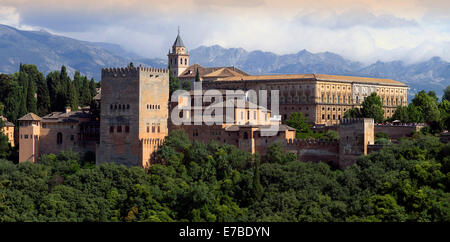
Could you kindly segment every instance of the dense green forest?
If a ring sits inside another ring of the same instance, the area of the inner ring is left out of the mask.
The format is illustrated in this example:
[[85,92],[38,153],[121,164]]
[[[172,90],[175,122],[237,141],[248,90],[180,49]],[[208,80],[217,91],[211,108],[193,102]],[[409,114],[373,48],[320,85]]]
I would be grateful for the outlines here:
[[450,171],[450,144],[442,144],[438,138],[419,134],[359,159],[356,164],[344,170],[335,170],[325,163],[299,162],[294,155],[285,153],[279,144],[272,145],[265,156],[252,155],[229,145],[219,145],[214,142],[207,144],[195,142],[191,143],[184,131],[174,131],[168,137],[158,154],[158,164],[153,164],[149,170],[137,167],[129,167],[107,164],[96,166],[87,159],[71,151],[41,156],[38,164],[27,163],[15,164],[6,160],[0,160],[0,221],[298,221],[450,221],[450,198],[449,193]]
[[30,112],[43,116],[54,111],[62,111],[69,106],[74,110],[78,110],[78,107],[89,106],[93,104],[92,99],[97,93],[95,88],[99,85],[93,80],[81,75],[79,71],[75,72],[73,79],[69,77],[65,66],[61,66],[61,71],[55,71],[48,73],[46,77],[40,72],[35,65],[21,64],[19,72],[10,75],[4,74],[0,74],[0,115],[4,116],[11,122],[16,123],[17,119]]
[[415,96],[407,106],[398,106],[395,112],[391,118],[387,119],[384,118],[384,111],[382,108],[381,98],[375,93],[373,93],[369,96],[365,98],[360,108],[354,108],[347,111],[344,116],[346,118],[362,118],[360,117],[373,118],[378,123],[397,120],[404,123],[427,123],[426,131],[430,133],[438,133],[450,129],[450,87],[448,85],[440,102],[439,99],[433,91],[426,92],[422,90],[418,93]]

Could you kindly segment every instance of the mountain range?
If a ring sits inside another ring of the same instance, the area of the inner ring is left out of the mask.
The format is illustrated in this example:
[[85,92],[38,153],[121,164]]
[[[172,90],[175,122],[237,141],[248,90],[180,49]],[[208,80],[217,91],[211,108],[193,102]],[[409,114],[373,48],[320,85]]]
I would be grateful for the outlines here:
[[[271,52],[257,51],[247,51],[242,48],[224,48],[218,45],[202,46],[190,50],[190,64],[198,63],[203,66],[235,66],[251,74],[279,74],[302,73],[313,73],[378,77],[394,79],[410,85],[409,99],[420,90],[433,90],[440,96],[446,86],[450,84],[450,63],[438,57],[434,57],[428,60],[408,65],[404,61],[378,62],[368,65],[346,59],[339,55],[331,52],[313,53],[306,50],[302,50],[294,54],[277,55]],[[37,65],[40,71],[47,73],[54,70],[59,70],[62,64],[66,66],[69,74],[73,74],[75,70],[79,70],[84,74],[100,81],[101,68],[125,66],[132,61],[136,65],[140,64],[159,68],[167,67],[167,58],[149,58],[127,51],[119,45],[115,44],[83,41],[52,34],[45,31],[25,31],[4,25],[0,25],[0,73],[12,73],[18,71],[20,63]]]

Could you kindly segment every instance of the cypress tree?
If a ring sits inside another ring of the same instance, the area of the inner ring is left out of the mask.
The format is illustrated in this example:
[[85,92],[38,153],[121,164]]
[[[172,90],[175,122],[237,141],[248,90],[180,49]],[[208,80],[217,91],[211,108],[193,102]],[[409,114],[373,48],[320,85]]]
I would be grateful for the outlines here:
[[8,75],[4,74],[0,74],[0,101],[4,104],[4,108],[3,112],[5,117],[11,122],[15,123],[18,117],[21,103],[21,88],[17,81]]
[[95,97],[97,94],[97,89],[96,89],[97,87],[95,82],[93,78],[92,77],[89,84],[90,94],[91,92],[91,97]]
[[90,105],[90,103],[92,99],[90,88],[90,84],[89,81],[86,76],[83,78],[82,89],[81,87],[80,98],[80,104],[84,106]]
[[81,100],[82,92],[83,82],[83,78],[80,73],[80,71],[76,71],[74,75],[73,82],[75,88],[77,93],[77,97],[79,101]]
[[41,74],[38,76],[37,85],[37,103],[38,115],[42,116],[48,114],[50,111],[51,106],[49,105],[51,104],[47,81],[44,77],[42,73],[38,73]]
[[198,69],[197,67],[196,70],[195,82],[199,82],[200,80]]
[[46,78],[50,99],[50,111],[55,111],[59,110],[59,104],[58,102],[60,97],[59,96],[59,90],[61,89],[61,85],[59,77],[60,77],[60,73],[58,71],[54,71],[49,73]]
[[28,112],[38,113],[37,112],[37,106],[36,93],[37,89],[35,80],[31,79],[33,78],[28,78],[28,83],[27,98],[26,103]]
[[[19,114],[17,115],[20,117],[28,113],[27,105],[27,101],[28,83],[28,77],[26,73],[22,71],[20,71],[19,72],[17,78],[18,78],[18,82],[21,87],[20,100]],[[22,70],[22,64],[20,68]]]

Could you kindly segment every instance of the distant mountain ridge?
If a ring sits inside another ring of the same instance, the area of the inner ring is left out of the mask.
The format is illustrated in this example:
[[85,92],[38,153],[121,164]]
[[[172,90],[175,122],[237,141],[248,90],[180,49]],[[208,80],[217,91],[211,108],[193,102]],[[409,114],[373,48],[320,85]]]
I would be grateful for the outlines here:
[[125,50],[119,45],[107,43],[98,43],[78,40],[62,36],[54,35],[44,31],[23,31],[4,25],[0,25],[0,72],[5,73],[12,73],[18,71],[20,63],[29,64],[35,64],[39,70],[45,73],[56,70],[60,70],[61,65],[66,65],[69,74],[73,75],[75,70],[80,70],[82,73],[99,81],[101,77],[101,68],[115,66],[125,66],[134,60],[136,64],[143,64],[161,67],[166,66],[166,64],[162,65],[160,60],[156,59],[145,59]]
[[[206,67],[217,66],[235,66],[251,74],[273,74],[314,73],[388,78],[404,82],[410,86],[410,97],[420,90],[433,90],[440,96],[446,86],[450,84],[450,63],[445,61],[438,57],[434,57],[426,61],[408,65],[401,61],[381,62],[381,61],[368,65],[346,59],[339,55],[331,52],[312,53],[305,50],[292,54],[278,55],[271,52],[257,51],[247,51],[242,48],[224,48],[218,45],[203,46],[190,50],[190,64],[197,63]],[[132,62],[136,65],[140,64],[161,68],[167,67],[167,58],[146,58],[134,53],[127,51],[117,44],[82,41],[62,36],[53,35],[44,31],[23,31],[4,25],[0,25],[0,72],[11,73],[18,71],[20,63],[37,65],[40,71],[46,73],[60,69],[61,65],[65,65],[70,75],[76,70],[80,70],[82,73],[99,81],[101,77],[101,68],[110,67],[125,66]]]
[[439,96],[443,94],[443,89],[450,84],[450,63],[443,60],[439,57],[434,57],[426,61],[408,65],[401,61],[383,62],[379,61],[370,65],[366,65],[346,59],[341,56],[331,52],[313,53],[303,50],[295,54],[277,55],[271,52],[255,51],[249,52],[241,48],[224,48],[217,45],[206,47],[204,45],[190,51],[190,55],[191,63],[197,63],[206,66],[235,66],[251,74],[281,74],[304,73],[313,73],[343,75],[388,78],[403,82],[410,86],[410,92],[411,96],[423,89],[435,91]]

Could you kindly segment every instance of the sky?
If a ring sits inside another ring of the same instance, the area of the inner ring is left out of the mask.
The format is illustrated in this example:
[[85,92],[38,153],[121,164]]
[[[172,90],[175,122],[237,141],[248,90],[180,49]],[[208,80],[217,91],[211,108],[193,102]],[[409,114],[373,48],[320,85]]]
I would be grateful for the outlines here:
[[52,33],[89,41],[115,43],[144,57],[152,58],[157,57],[164,58],[176,37],[179,25],[184,43],[189,50],[202,45],[208,46],[217,44],[227,48],[243,48],[248,51],[257,50],[269,51],[278,54],[296,53],[304,49],[314,53],[327,51],[339,54],[346,58],[368,64],[377,61],[403,60],[407,63],[414,63],[438,56],[450,62],[450,0],[431,0],[427,1],[411,0],[237,0],[178,0],[164,1],[142,0],[13,0],[0,0],[0,24],[4,24],[25,30],[45,30]]

